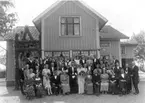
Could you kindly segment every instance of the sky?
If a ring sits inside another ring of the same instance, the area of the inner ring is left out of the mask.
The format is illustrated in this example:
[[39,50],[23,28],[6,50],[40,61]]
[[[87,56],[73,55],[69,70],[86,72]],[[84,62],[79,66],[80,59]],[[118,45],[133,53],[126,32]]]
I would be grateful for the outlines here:
[[[110,25],[126,35],[130,37],[133,33],[138,33],[142,30],[144,30],[145,32],[145,5],[144,7],[145,1],[143,0],[83,0],[83,1],[98,12],[105,17],[108,21],[108,23],[106,24]],[[33,25],[32,20],[36,17],[46,9],[58,0],[13,0],[15,5],[15,7],[14,11],[17,12],[18,17],[18,21],[17,26],[23,25],[21,26],[28,25]]]

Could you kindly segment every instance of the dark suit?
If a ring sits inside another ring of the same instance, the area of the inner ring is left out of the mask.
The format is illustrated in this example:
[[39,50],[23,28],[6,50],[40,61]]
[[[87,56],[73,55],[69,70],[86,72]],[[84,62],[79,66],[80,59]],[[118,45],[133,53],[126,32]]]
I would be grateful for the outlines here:
[[126,79],[127,83],[127,87],[126,90],[127,88],[127,93],[131,93],[130,92],[132,88],[131,79],[131,68],[127,67],[129,68],[125,68]]
[[127,83],[126,78],[127,77],[125,73],[124,74],[124,78],[120,73],[119,82],[120,93],[123,94],[126,92],[126,81]]
[[92,79],[93,84],[94,92],[97,96],[100,92],[100,86],[101,80],[100,75],[96,75],[98,76],[94,75],[93,74]]
[[86,60],[80,59],[80,63],[83,67],[86,62]]
[[50,68],[51,76],[55,75],[53,74],[56,69],[57,71],[56,67],[52,67]]
[[139,76],[138,72],[139,70],[137,66],[134,66],[132,69],[132,80],[135,90],[136,93],[139,93],[138,85],[139,81]]
[[69,83],[70,81],[69,85],[70,83],[70,89],[71,93],[77,93],[78,91],[77,77],[77,69],[75,67],[73,71],[72,67],[70,67],[68,72],[70,80]]
[[19,71],[20,81],[19,79],[20,85],[21,93],[24,94],[23,86],[24,82],[24,73],[22,69],[19,69]]
[[58,95],[59,94],[60,86],[60,77],[58,76],[57,75],[55,79],[55,76],[52,76],[51,78],[52,90],[53,94]]

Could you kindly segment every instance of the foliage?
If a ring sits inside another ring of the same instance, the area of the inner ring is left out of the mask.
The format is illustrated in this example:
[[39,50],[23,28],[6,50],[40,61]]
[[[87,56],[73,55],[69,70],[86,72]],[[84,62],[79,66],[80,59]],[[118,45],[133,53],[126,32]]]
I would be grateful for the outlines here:
[[138,45],[134,50],[134,53],[136,61],[138,61],[139,64],[142,65],[141,68],[142,71],[145,71],[145,69],[143,65],[144,65],[145,57],[145,31],[139,31],[141,32],[137,34],[133,34],[132,38],[131,36],[131,41],[135,41],[139,44]]
[[135,41],[139,44],[138,45],[134,50],[135,58],[137,60],[145,60],[145,32],[143,31],[141,31],[141,32],[137,34],[133,34],[132,38],[131,36],[131,41]]
[[16,19],[16,13],[11,12],[13,13],[8,13],[8,11],[12,8],[14,8],[14,6],[12,2],[7,0],[3,0],[1,1],[0,2],[0,36],[4,36],[7,32],[11,31],[13,27],[14,27],[17,20]]

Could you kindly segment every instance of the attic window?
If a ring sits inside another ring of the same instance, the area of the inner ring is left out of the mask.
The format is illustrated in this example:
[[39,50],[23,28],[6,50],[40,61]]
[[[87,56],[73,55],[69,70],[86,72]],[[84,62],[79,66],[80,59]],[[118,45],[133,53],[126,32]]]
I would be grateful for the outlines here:
[[71,35],[79,36],[80,34],[80,17],[61,17],[60,25],[61,23],[60,27],[61,25],[61,35],[64,36],[73,36]]

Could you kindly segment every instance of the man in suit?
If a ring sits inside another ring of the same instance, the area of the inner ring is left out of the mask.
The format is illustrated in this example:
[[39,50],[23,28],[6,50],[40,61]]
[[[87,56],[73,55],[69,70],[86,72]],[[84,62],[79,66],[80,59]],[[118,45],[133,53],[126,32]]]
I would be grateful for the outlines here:
[[69,85],[70,83],[70,89],[71,93],[77,93],[78,91],[77,77],[77,67],[76,69],[75,65],[73,61],[71,64],[71,66],[68,71],[69,76],[70,80],[69,83],[70,81]]
[[50,69],[51,73],[51,76],[53,76],[54,72],[56,69],[56,68],[53,62],[52,61]]
[[121,67],[119,66],[119,62],[117,62],[116,61],[114,70],[116,82],[116,89],[117,89],[116,93],[120,93],[119,84],[119,80],[121,72]]
[[19,68],[19,73],[20,79],[19,83],[20,81],[20,89],[22,94],[24,95],[25,94],[23,89],[24,79],[24,73],[23,68]]
[[124,69],[126,76],[127,81],[126,79],[127,84],[127,88],[126,86],[127,92],[127,94],[129,94],[132,88],[130,87],[132,87],[131,82],[131,69],[128,64],[125,64],[125,68]]
[[135,89],[135,94],[134,92],[135,95],[139,94],[138,84],[139,82],[139,76],[138,72],[139,70],[138,65],[137,67],[134,60],[132,63],[132,76],[131,74],[132,78],[133,85]]
[[57,70],[55,70],[54,73],[55,74],[51,77],[52,89],[53,94],[58,95],[60,90],[60,83],[61,85],[60,81],[60,77],[61,76],[57,75]]

